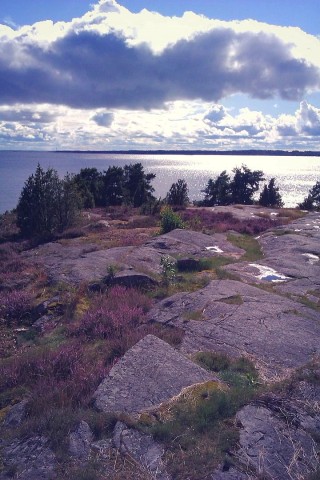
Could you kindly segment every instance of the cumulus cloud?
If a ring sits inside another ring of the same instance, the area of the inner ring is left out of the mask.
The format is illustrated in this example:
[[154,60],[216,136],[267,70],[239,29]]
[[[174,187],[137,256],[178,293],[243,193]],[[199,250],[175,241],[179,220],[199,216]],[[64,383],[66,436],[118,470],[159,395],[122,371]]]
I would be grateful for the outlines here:
[[[215,22],[190,13],[180,18],[164,17],[145,10],[139,14],[133,14],[113,1],[101,1],[82,18],[69,23],[44,22],[9,33],[7,27],[3,27],[0,43],[0,104],[5,105],[17,103],[47,103],[87,109],[107,108],[144,109],[161,108],[169,101],[200,99],[207,102],[217,101],[234,93],[241,92],[256,98],[269,98],[300,99],[305,92],[320,89],[320,66],[301,54],[302,46],[285,40],[285,36],[260,24],[259,29],[246,29],[244,24],[238,23]],[[167,25],[168,36],[161,33],[162,38],[170,37],[172,41],[160,47],[152,37],[159,38],[159,31],[150,24],[141,31],[137,28],[147,16],[158,25]],[[320,41],[309,35],[311,43],[320,46]],[[194,28],[190,20],[190,14],[194,21]],[[199,25],[204,26],[203,30],[199,32]],[[177,25],[179,34],[174,32]],[[129,20],[135,22],[129,26]]]
[[301,102],[299,111],[297,113],[297,125],[299,130],[303,133],[307,135],[314,136],[320,136],[320,109],[313,106],[309,104],[305,101]]
[[114,117],[113,113],[107,112],[99,112],[95,114],[90,118],[99,126],[106,127],[110,127],[114,119]]

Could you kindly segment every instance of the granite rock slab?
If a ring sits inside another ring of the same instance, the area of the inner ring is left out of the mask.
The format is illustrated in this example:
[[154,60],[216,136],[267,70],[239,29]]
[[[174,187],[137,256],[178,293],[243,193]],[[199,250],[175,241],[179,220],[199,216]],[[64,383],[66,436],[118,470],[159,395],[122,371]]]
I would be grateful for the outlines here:
[[162,254],[175,254],[200,256],[206,256],[223,255],[238,258],[245,254],[244,250],[233,245],[227,240],[227,234],[219,234],[209,235],[199,232],[183,229],[176,229],[168,233],[161,235],[148,241],[145,245],[153,248]]
[[315,451],[315,445],[311,436],[303,430],[290,425],[284,420],[276,416],[267,408],[248,405],[238,412],[236,416],[237,421],[240,426],[240,448],[238,453],[238,457],[242,463],[253,467],[259,476],[265,475],[274,480],[287,480],[307,478],[316,468],[318,463]]
[[186,387],[211,380],[218,381],[215,376],[197,365],[163,341],[152,335],[147,335],[129,350],[110,371],[108,375],[99,386],[94,395],[96,408],[105,412],[135,414],[152,408],[176,396]]
[[179,293],[162,301],[151,310],[148,314],[149,321],[172,325],[182,328],[185,333],[180,349],[181,353],[188,354],[203,350],[222,352],[234,357],[245,355],[250,356],[267,376],[283,374],[289,370],[300,366],[311,360],[313,356],[320,353],[320,316],[318,312],[290,299],[241,282],[230,280],[213,280],[207,287],[192,293]]

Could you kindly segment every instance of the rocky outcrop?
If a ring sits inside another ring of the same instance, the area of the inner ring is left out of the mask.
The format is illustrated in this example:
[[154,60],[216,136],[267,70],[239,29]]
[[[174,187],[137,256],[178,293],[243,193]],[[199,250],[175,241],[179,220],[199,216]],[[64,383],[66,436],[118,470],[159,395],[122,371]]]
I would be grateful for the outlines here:
[[245,253],[242,249],[236,247],[229,242],[226,234],[219,234],[209,235],[199,232],[181,229],[176,229],[168,233],[155,238],[147,242],[146,245],[155,249],[163,254],[176,254],[202,256],[210,256],[219,254],[239,258]]
[[[237,274],[243,281],[251,283],[272,283],[275,289],[281,293],[291,294],[299,297],[306,295],[315,294],[313,300],[316,303],[320,303],[320,213],[314,212],[283,227],[278,227],[271,231],[267,232],[262,235],[258,239],[264,254],[263,260],[250,264],[246,263],[235,264],[225,267],[227,271]],[[261,275],[261,267],[266,270],[275,271],[276,275],[273,279],[268,275]]]
[[266,408],[248,405],[241,410],[237,415],[237,420],[240,426],[240,448],[238,455],[241,462],[249,467],[253,467],[258,475],[263,475],[273,480],[289,480],[306,478],[317,467],[317,459],[315,451],[315,445],[310,435],[298,427],[291,426],[288,422],[276,417],[271,411]]
[[63,245],[57,242],[45,244],[23,253],[25,257],[42,265],[46,268],[52,281],[58,282],[62,281],[74,283],[101,281],[107,276],[108,268],[112,267],[116,269],[118,277],[124,271],[134,270],[139,273],[153,277],[161,274],[161,257],[165,254],[174,254],[210,256],[223,254],[237,258],[242,255],[244,251],[232,245],[227,239],[225,234],[208,235],[197,232],[176,229],[168,234],[157,237],[147,242],[144,246],[136,247],[118,247],[107,249],[102,249],[95,245],[86,244],[85,246],[73,245]]
[[55,474],[56,459],[54,454],[50,448],[49,448],[47,439],[42,436],[34,436],[27,439],[16,439],[5,446],[2,453],[5,470],[2,476],[2,480],[12,478],[12,472],[15,472],[15,478],[19,478],[19,480],[52,480],[57,478]]
[[315,354],[320,353],[320,347],[319,343],[320,333],[319,313],[301,304],[286,298],[237,281],[229,280],[213,281],[206,287],[193,293],[180,293],[162,301],[149,312],[148,317],[150,321],[173,325],[184,329],[185,334],[181,347],[182,353],[191,353],[201,350],[207,350],[223,352],[235,357],[247,354],[253,358],[265,375],[270,376],[278,375],[308,362]]
[[127,427],[123,422],[118,422],[115,427],[113,441],[116,448],[123,454],[127,455],[132,458],[146,469],[151,475],[153,480],[170,480],[171,478],[167,472],[162,457],[164,453],[164,447],[155,442],[151,436],[142,433],[137,430]]
[[82,462],[88,460],[90,453],[91,444],[93,441],[93,434],[89,426],[85,421],[81,421],[76,430],[69,435],[69,452],[71,456],[77,459]]
[[22,401],[12,406],[5,417],[3,424],[4,428],[15,428],[19,426],[22,422],[24,419],[26,415],[26,408],[28,401],[26,400],[22,400]]
[[196,365],[160,339],[152,335],[148,335],[131,348],[118,362],[111,370],[109,374],[100,385],[94,395],[96,407],[103,411],[135,414],[150,409],[179,394],[183,388],[211,380],[217,380],[215,376]]

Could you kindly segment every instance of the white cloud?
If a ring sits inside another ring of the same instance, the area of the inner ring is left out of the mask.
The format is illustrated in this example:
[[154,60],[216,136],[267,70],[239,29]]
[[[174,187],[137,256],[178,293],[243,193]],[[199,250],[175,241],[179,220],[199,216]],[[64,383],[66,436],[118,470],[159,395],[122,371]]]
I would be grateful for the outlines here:
[[196,148],[239,148],[243,147],[278,148],[281,142],[291,141],[293,145],[303,144],[308,138],[310,148],[317,148],[316,140],[320,133],[320,110],[303,100],[294,115],[269,115],[248,107],[236,112],[223,106],[223,99],[238,92],[260,99],[272,99],[273,105],[281,99],[300,101],[307,92],[320,90],[320,39],[297,28],[269,25],[252,20],[225,22],[187,12],[181,17],[168,17],[146,10],[134,14],[113,0],[100,0],[83,17],[67,22],[54,23],[49,20],[14,29],[0,24],[0,146],[7,140],[20,142],[27,141],[65,148],[120,148],[136,146],[140,148],[181,148],[189,146]]

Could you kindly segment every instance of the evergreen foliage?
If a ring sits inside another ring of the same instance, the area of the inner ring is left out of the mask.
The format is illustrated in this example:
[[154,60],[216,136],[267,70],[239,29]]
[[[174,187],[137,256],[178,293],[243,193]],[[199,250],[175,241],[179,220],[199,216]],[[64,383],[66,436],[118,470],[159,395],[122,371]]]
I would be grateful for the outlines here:
[[68,175],[62,180],[59,179],[57,171],[49,167],[45,172],[38,163],[35,174],[32,174],[26,181],[21,193],[17,208],[17,224],[20,229],[22,235],[27,237],[49,235],[62,230],[67,227],[71,226],[74,222],[80,207],[80,198],[75,184],[72,177]]
[[172,206],[185,206],[189,203],[188,190],[188,186],[185,180],[181,179],[180,178],[177,182],[172,184],[166,198],[167,203]]
[[271,178],[269,185],[265,184],[259,198],[259,204],[265,207],[283,207],[283,202],[281,196],[279,192],[279,188],[275,186],[275,178]]
[[95,206],[99,206],[103,205],[103,178],[101,173],[95,168],[85,168],[80,170],[80,173],[74,176],[74,180],[81,195],[83,202],[83,206],[86,208],[91,208]]
[[124,204],[138,207],[154,199],[153,193],[154,189],[150,183],[155,177],[154,173],[146,174],[141,163],[126,165],[124,167],[112,166],[102,173],[95,168],[87,168],[81,169],[80,173],[74,176],[74,180],[81,195],[84,208],[91,208],[97,206],[119,206]]
[[230,176],[226,173],[225,169],[215,180],[209,179],[208,183],[204,191],[205,197],[203,204],[206,206],[223,205],[229,205],[231,202],[231,193]]
[[231,196],[233,204],[240,204],[249,205],[253,204],[253,197],[254,193],[258,191],[259,187],[259,183],[264,180],[263,173],[261,170],[252,171],[246,166],[242,164],[241,168],[237,167],[233,170],[234,175],[233,179],[231,183]]
[[315,185],[310,189],[307,196],[303,201],[303,202],[298,205],[300,209],[309,210],[320,210],[320,181],[317,181]]
[[105,205],[108,206],[113,206],[122,205],[124,198],[124,172],[122,167],[110,166],[107,171],[104,171],[103,181],[104,183],[104,190],[103,188]]
[[154,189],[151,184],[151,181],[155,178],[155,174],[151,173],[149,174],[145,174],[143,167],[141,163],[137,163],[124,166],[124,183],[123,183],[125,203],[132,205],[134,207],[139,207],[153,198]]
[[208,183],[204,191],[205,197],[199,205],[206,206],[237,204],[245,204],[249,205],[253,204],[253,195],[258,191],[260,182],[264,180],[262,171],[258,170],[251,171],[247,166],[243,165],[234,169],[233,170],[234,176],[232,180],[225,170],[215,179],[209,179]]

